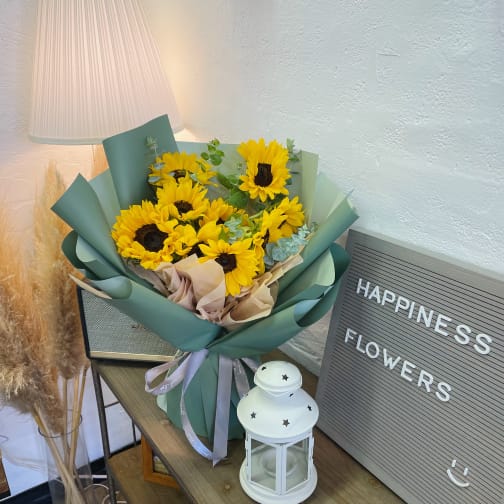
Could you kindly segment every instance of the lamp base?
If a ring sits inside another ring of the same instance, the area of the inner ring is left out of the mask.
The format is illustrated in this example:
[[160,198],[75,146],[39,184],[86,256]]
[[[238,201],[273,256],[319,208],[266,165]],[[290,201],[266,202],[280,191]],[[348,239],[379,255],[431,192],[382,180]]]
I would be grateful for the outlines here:
[[277,494],[252,483],[247,480],[247,475],[246,458],[242,464],[239,475],[241,487],[249,497],[260,504],[298,504],[304,501],[312,494],[316,487],[317,483],[317,472],[315,466],[312,467],[311,476],[305,483],[294,489],[282,495]]

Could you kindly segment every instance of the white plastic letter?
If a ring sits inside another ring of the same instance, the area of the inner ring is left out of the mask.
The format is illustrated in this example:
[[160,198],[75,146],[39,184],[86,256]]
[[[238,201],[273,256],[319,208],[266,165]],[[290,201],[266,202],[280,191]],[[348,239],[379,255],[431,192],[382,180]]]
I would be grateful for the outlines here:
[[413,371],[416,367],[414,364],[404,359],[401,371],[401,377],[405,379],[411,383],[414,379],[410,376]]
[[347,328],[344,341],[346,343],[349,341],[354,339],[354,338],[357,334],[357,332],[349,328]]
[[419,324],[422,318],[424,323],[425,327],[430,328],[431,325],[434,312],[433,310],[430,310],[428,316],[425,307],[421,305],[418,310],[418,312],[416,322]]
[[490,344],[492,343],[492,339],[489,335],[482,333],[481,333],[476,336],[476,342],[474,346],[473,347],[478,353],[482,355],[486,355],[490,353],[491,349]]
[[397,364],[401,359],[401,357],[399,356],[392,358],[388,353],[387,349],[383,348],[383,354],[384,366],[390,369],[391,370],[393,370]]
[[356,345],[357,352],[358,351],[364,354],[366,353],[364,348],[362,346],[361,348],[361,343],[363,336],[360,334],[359,333]]
[[450,393],[452,389],[450,385],[444,382],[439,382],[437,386],[437,389],[436,396],[440,401],[444,402],[448,402],[450,399]]
[[434,377],[429,373],[422,369],[420,371],[417,383],[418,388],[419,387],[424,386],[427,392],[430,392],[430,387],[434,381]]
[[444,336],[448,336],[449,335],[448,331],[443,330],[448,327],[448,322],[451,322],[452,320],[451,318],[442,314],[438,314],[438,315],[434,329],[435,332]]
[[385,289],[383,294],[382,301],[381,300],[382,307],[386,302],[390,303],[394,303],[396,298],[396,297],[395,293],[386,289]]
[[374,359],[378,357],[380,353],[380,348],[377,343],[373,342],[368,342],[365,347],[365,349],[366,353],[369,358]]
[[469,334],[471,333],[471,328],[468,326],[464,324],[459,324],[456,328],[456,333],[454,336],[455,339],[459,344],[466,345],[470,342],[470,338]]
[[356,290],[356,293],[359,294],[361,289],[364,290],[364,297],[367,297],[370,285],[370,283],[371,282],[367,281],[364,288],[363,285],[363,279],[361,278],[359,278]]
[[381,303],[380,292],[380,288],[377,284],[373,289],[371,293],[368,298],[370,300],[374,298],[375,298],[377,303]]
[[397,313],[400,309],[404,310],[408,310],[410,306],[410,301],[406,298],[402,296],[398,296],[397,301],[395,307],[395,312]]

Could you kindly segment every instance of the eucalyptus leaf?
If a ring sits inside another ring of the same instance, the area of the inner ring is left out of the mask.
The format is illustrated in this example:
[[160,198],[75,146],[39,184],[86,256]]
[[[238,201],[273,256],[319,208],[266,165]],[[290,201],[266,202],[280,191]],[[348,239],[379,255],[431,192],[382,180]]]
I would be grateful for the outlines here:
[[245,193],[236,188],[234,188],[231,192],[229,197],[228,199],[228,203],[234,207],[242,209],[246,207],[249,200],[248,195]]
[[218,174],[217,172],[217,179],[219,183],[223,186],[228,189],[232,189],[234,186],[234,184],[230,181],[228,177],[223,174],[219,172]]

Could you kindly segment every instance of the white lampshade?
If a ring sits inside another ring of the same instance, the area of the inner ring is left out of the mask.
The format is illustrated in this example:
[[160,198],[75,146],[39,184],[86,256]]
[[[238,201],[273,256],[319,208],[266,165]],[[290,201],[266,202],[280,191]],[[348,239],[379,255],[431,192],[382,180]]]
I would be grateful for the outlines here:
[[38,21],[35,49],[31,113],[28,136],[35,142],[61,144],[98,144],[105,138],[140,125],[160,115],[167,114],[174,132],[183,128],[170,85],[160,63],[159,53],[146,23],[143,12],[137,0],[38,0]]

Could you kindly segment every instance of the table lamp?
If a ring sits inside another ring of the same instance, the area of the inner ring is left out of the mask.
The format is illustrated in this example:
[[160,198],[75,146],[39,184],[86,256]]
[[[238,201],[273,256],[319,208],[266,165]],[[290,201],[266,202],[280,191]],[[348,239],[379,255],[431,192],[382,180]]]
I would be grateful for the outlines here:
[[137,0],[39,0],[34,59],[31,114],[29,124],[29,138],[34,142],[50,144],[99,144],[105,138],[140,125],[160,115],[167,114],[174,132],[182,130],[182,124],[170,86],[161,65],[158,51],[147,25],[142,9]]

